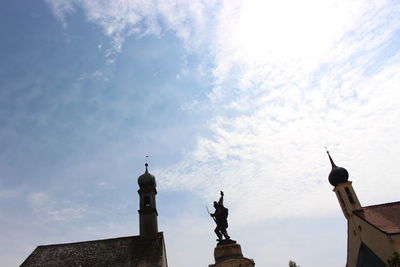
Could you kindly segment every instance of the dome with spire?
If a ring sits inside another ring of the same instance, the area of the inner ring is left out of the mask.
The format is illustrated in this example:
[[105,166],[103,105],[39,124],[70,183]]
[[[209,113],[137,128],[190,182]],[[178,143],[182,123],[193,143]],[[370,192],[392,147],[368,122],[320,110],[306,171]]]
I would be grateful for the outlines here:
[[332,186],[335,186],[339,184],[347,182],[348,180],[349,175],[347,170],[345,168],[336,166],[331,157],[329,153],[329,151],[327,151],[328,156],[332,166],[332,169],[329,175],[329,181]]
[[155,176],[148,172],[148,165],[146,162],[145,166],[146,168],[145,173],[140,176],[139,175],[138,182],[139,186],[141,189],[144,188],[155,188],[156,186]]

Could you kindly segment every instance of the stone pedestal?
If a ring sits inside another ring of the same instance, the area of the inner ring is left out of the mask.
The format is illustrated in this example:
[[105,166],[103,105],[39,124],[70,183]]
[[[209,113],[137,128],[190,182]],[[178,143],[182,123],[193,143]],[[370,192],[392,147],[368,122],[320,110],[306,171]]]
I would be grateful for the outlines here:
[[221,240],[217,245],[214,250],[215,264],[210,264],[209,267],[252,267],[256,265],[253,260],[243,257],[240,244],[233,240]]

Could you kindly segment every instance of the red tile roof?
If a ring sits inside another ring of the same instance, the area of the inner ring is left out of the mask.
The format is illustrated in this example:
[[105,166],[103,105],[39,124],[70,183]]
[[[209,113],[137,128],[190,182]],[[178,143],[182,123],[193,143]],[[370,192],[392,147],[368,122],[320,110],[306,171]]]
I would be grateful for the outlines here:
[[370,206],[364,207],[362,209],[352,212],[357,216],[364,220],[378,229],[388,234],[400,234],[400,201],[398,202],[388,203]]

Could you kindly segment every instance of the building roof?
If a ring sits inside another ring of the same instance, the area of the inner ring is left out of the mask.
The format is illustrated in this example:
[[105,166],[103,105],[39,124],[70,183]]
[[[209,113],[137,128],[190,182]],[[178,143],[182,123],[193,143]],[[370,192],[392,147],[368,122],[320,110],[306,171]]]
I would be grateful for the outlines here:
[[155,240],[141,240],[139,236],[133,236],[99,240],[72,243],[38,246],[26,260],[22,263],[21,267],[32,266],[38,266],[42,267],[53,266],[65,267],[70,266],[77,266],[84,267],[95,266],[99,267],[112,266],[124,267],[139,266],[153,266],[157,267],[166,266],[166,257],[163,233],[159,232]]
[[383,232],[389,234],[400,234],[400,200],[399,202],[387,203],[383,204],[364,207],[362,209],[354,211],[354,214],[373,226]]

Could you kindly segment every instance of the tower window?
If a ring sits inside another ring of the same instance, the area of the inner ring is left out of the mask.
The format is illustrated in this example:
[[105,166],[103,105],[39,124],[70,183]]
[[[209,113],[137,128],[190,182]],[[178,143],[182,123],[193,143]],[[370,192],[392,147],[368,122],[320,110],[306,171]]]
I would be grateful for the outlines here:
[[146,207],[150,207],[151,205],[151,201],[149,196],[145,196],[144,199],[144,206]]
[[355,204],[355,202],[351,193],[348,187],[345,187],[345,191],[351,204]]
[[342,196],[340,192],[341,191],[337,191],[337,193],[339,200],[340,203],[344,214],[346,218],[350,216],[349,215],[346,209],[346,206]]
[[339,190],[338,192],[339,200],[343,207],[345,207],[345,203],[341,194]]

